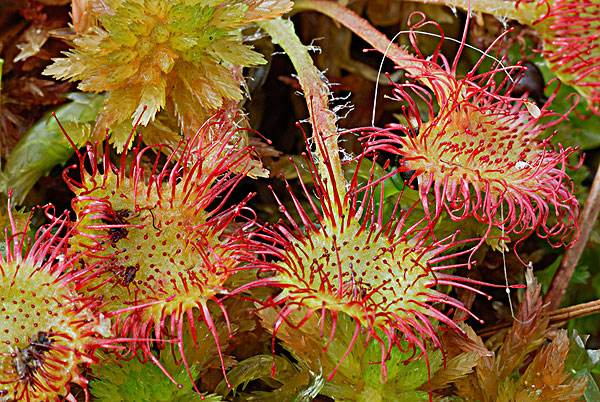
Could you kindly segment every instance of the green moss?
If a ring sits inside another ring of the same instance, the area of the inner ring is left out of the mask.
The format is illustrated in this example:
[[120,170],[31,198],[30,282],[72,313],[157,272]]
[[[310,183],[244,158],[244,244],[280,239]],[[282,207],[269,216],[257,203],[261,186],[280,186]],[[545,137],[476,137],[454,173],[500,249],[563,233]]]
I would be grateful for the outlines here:
[[106,129],[112,129],[112,141],[121,151],[128,138],[132,123],[139,121],[142,126],[149,125],[159,111],[168,107],[183,123],[184,127],[197,127],[210,115],[229,101],[239,101],[244,97],[241,88],[241,68],[265,63],[263,57],[243,42],[242,29],[255,21],[276,17],[289,10],[292,4],[287,0],[271,1],[241,1],[177,0],[168,2],[151,0],[107,0],[107,11],[98,15],[99,25],[76,37],[73,49],[65,53],[65,58],[56,59],[43,73],[57,78],[80,82],[78,88],[88,92],[109,92],[104,108],[96,124],[95,133],[101,140]]

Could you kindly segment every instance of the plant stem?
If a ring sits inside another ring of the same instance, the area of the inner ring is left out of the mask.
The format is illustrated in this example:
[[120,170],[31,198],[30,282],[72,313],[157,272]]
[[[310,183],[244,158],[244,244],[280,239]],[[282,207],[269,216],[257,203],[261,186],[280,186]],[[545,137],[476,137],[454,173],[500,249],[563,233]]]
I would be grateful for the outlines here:
[[572,319],[577,318],[596,313],[600,312],[600,300],[595,300],[593,301],[563,308],[553,311],[550,315],[550,322],[553,324],[562,323]]
[[[572,319],[579,318],[590,315],[600,313],[600,299],[593,301],[558,309],[550,313],[549,320],[549,325],[555,326],[559,326]],[[499,331],[509,328],[513,325],[513,321],[502,323],[484,328],[482,331],[478,332],[478,336],[485,338],[493,335]]]
[[588,242],[592,230],[600,212],[600,166],[597,170],[594,181],[582,212],[579,218],[577,239],[572,247],[566,250],[560,265],[554,276],[549,289],[545,297],[545,301],[549,306],[550,310],[558,308],[567,289],[571,278],[582,254]]
[[0,60],[0,94],[2,90],[2,70],[4,61],[1,57]]
[[315,66],[306,46],[302,44],[295,31],[291,21],[279,18],[279,19],[261,22],[260,26],[271,36],[273,43],[277,44],[282,47],[295,67],[298,79],[308,105],[308,108],[313,129],[312,137],[316,145],[319,173],[323,179],[331,177],[335,184],[327,183],[329,195],[333,196],[336,191],[339,199],[343,199],[346,191],[346,182],[344,177],[339,154],[338,139],[339,135],[336,123],[337,118],[329,108],[329,101],[330,91],[321,73]]
[[[381,53],[385,53],[398,67],[412,73],[421,74],[422,70],[417,70],[415,62],[416,58],[405,50],[395,44],[385,35],[377,30],[366,20],[361,17],[353,11],[336,2],[319,0],[299,0],[295,2],[294,9],[297,11],[317,11],[329,17],[347,28],[372,46]],[[419,61],[418,66],[423,65]]]
[[529,25],[533,24],[543,13],[545,7],[538,7],[536,2],[527,3],[523,2],[517,5],[517,2],[500,0],[415,0],[422,3],[445,5],[449,7],[468,10],[470,6],[471,11],[480,12],[493,15],[499,18],[506,18],[517,21],[522,24]]
[[426,61],[416,57],[400,47],[393,42],[385,35],[372,26],[369,22],[361,17],[353,11],[334,1],[314,0],[299,0],[295,2],[294,9],[297,11],[317,11],[331,18],[351,31],[364,40],[395,63],[398,68],[404,70],[412,76],[431,88],[435,90],[436,86],[432,82],[447,82],[448,73],[435,64]]

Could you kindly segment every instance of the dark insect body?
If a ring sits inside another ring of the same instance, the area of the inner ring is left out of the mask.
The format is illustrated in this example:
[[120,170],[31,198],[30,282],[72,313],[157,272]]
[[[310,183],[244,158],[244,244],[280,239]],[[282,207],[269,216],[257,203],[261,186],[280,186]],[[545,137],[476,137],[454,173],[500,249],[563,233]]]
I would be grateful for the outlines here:
[[[112,214],[102,219],[103,222],[107,224],[122,225],[128,225],[129,223],[127,219],[131,216],[131,211],[124,209],[119,209]],[[128,230],[124,227],[110,227],[108,230],[111,245],[115,245],[120,240],[126,238],[128,234]]]
[[36,372],[43,363],[45,354],[50,348],[52,341],[47,332],[41,331],[37,333],[36,337],[30,339],[30,344],[23,349],[19,349],[15,352],[13,361],[15,369],[20,381],[32,382]]
[[516,83],[511,91],[511,95],[518,98],[527,94],[529,98],[530,98],[536,102],[537,106],[541,107],[546,103],[547,99],[544,93],[545,85],[543,76],[540,70],[536,65],[536,64],[530,61],[526,61],[522,63],[523,71],[517,80]]
[[418,182],[415,178],[415,170],[408,170],[404,171],[400,171],[400,175],[403,180],[410,188],[414,190],[418,190]]
[[125,267],[125,269],[121,272],[119,274],[122,278],[120,283],[124,286],[128,286],[134,281],[136,274],[140,267],[137,263],[134,267],[133,265]]

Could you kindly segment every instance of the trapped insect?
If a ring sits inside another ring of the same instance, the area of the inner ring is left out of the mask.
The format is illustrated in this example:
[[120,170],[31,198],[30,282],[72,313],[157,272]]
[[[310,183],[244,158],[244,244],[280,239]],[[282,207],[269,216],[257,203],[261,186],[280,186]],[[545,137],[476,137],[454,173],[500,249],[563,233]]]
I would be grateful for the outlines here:
[[44,359],[44,354],[50,350],[52,341],[47,332],[41,331],[37,333],[36,337],[30,339],[30,344],[22,350],[17,348],[14,354],[13,362],[16,373],[21,381],[32,382],[36,371],[42,366]]
[[[119,209],[109,216],[102,219],[103,222],[108,224],[123,225],[128,225],[129,223],[127,219],[131,216],[131,211],[126,209]],[[113,246],[120,240],[127,237],[129,231],[124,227],[118,226],[116,227],[111,227],[108,229],[110,241]]]

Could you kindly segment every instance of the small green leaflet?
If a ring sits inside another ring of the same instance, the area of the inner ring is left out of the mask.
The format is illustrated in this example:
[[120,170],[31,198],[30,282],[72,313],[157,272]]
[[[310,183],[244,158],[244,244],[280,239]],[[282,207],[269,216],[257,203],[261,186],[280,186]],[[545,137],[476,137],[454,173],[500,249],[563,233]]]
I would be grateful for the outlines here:
[[11,190],[16,204],[21,204],[31,189],[40,178],[49,173],[54,166],[63,164],[73,155],[74,150],[63,133],[58,122],[62,125],[67,133],[78,147],[82,145],[89,139],[92,126],[103,103],[105,96],[93,94],[71,93],[67,97],[71,101],[55,110],[56,118],[50,113],[46,114],[26,132],[12,151],[7,160],[0,179],[2,191],[6,194]]

